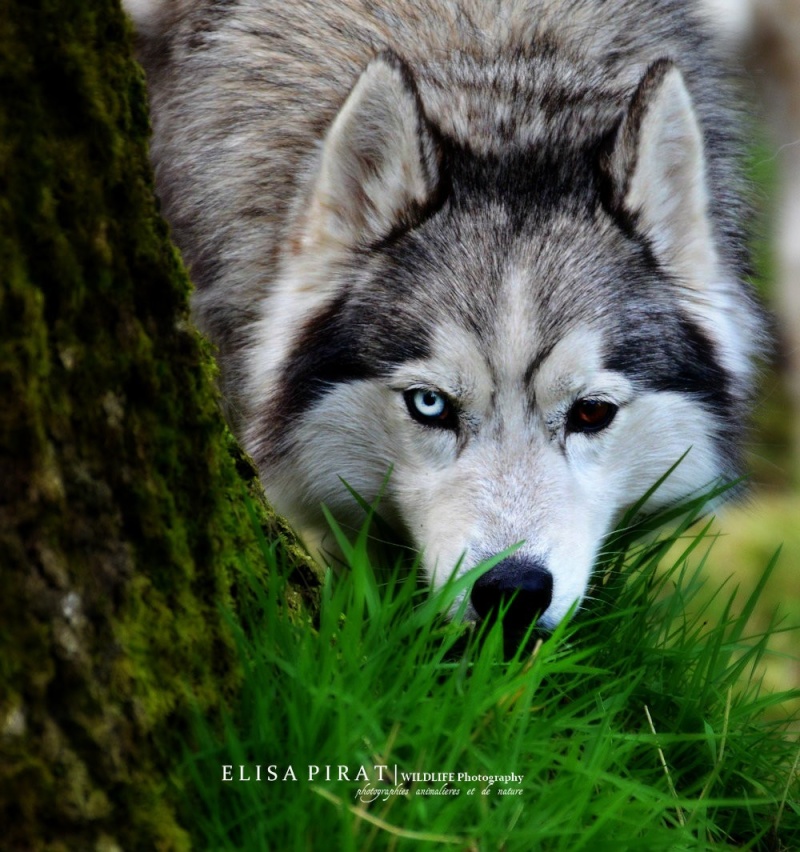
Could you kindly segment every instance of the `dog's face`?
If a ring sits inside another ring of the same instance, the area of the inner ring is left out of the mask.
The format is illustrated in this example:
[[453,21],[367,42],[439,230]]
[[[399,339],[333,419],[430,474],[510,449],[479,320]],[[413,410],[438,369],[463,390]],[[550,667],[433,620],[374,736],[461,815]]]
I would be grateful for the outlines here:
[[[366,71],[330,132],[276,290],[266,305],[263,329],[257,329],[252,394],[258,402],[248,440],[275,506],[323,550],[321,502],[346,523],[360,525],[362,516],[341,480],[371,500],[392,468],[381,512],[410,538],[435,586],[514,544],[520,547],[475,584],[467,613],[481,618],[514,593],[513,619],[522,624],[538,615],[540,625],[552,629],[585,594],[593,562],[616,518],[688,451],[688,456],[653,498],[668,503],[735,470],[736,404],[731,375],[747,370],[743,329],[735,329],[736,297],[719,281],[705,205],[702,152],[687,95],[683,134],[676,142],[674,100],[685,94],[678,72],[665,66],[645,79],[614,140],[557,154],[528,149],[487,156],[440,142],[425,126],[406,74],[381,59]],[[660,166],[659,131],[689,164]],[[365,122],[369,127],[367,153],[354,156]]]

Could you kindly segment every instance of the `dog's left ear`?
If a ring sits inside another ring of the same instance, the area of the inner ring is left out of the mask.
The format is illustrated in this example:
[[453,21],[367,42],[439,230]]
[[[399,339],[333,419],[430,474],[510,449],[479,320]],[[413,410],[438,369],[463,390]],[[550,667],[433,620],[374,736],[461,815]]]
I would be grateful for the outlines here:
[[426,119],[411,71],[395,53],[384,51],[366,67],[330,127],[324,140],[319,165],[303,220],[304,242],[320,246],[364,247],[416,223],[435,200],[440,184],[441,151],[435,132]]
[[690,287],[698,287],[713,280],[716,273],[717,259],[708,212],[709,201],[706,176],[703,136],[682,74],[670,60],[659,60],[648,68],[636,91],[609,147],[601,156],[600,166],[605,180],[606,202],[613,211],[624,215],[649,239],[658,260]]

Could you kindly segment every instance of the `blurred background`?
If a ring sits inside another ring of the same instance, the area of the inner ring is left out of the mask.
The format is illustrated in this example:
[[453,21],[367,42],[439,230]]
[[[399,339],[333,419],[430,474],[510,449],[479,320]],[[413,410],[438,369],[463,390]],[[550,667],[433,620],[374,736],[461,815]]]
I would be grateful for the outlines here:
[[[755,585],[778,547],[782,547],[778,564],[762,598],[762,604],[754,618],[753,629],[766,629],[777,610],[784,627],[800,625],[800,0],[704,0],[736,60],[744,69],[748,91],[742,94],[755,104],[750,167],[755,189],[759,218],[754,240],[756,284],[775,317],[777,348],[761,379],[748,462],[753,487],[748,501],[719,510],[715,529],[720,535],[708,559],[709,587],[716,588],[726,578],[730,589],[739,584],[745,593]],[[800,687],[800,629],[775,635],[765,669],[765,684],[774,691]],[[788,708],[800,712],[800,700]]]

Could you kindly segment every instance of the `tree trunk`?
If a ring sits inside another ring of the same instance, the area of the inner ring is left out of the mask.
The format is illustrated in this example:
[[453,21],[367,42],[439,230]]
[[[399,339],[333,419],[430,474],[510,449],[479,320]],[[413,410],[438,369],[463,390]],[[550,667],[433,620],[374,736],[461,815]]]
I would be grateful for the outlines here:
[[191,702],[214,714],[234,695],[239,675],[220,605],[232,603],[232,582],[241,559],[258,565],[259,547],[242,498],[251,493],[270,537],[280,537],[300,571],[298,599],[316,576],[284,529],[263,504],[250,467],[235,451],[218,409],[212,360],[186,318],[189,284],[156,207],[146,155],[147,122],[142,74],[130,57],[130,33],[116,1],[97,0],[5,0],[0,11],[0,516],[0,846],[11,849],[174,849],[188,846],[188,836],[176,813],[170,770],[176,768]]

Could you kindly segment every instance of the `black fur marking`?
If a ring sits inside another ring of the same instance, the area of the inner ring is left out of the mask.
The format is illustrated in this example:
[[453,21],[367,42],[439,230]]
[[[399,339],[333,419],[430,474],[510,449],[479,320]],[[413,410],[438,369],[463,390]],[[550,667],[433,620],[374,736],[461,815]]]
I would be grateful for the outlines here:
[[[670,391],[692,395],[719,415],[718,423],[727,423],[731,430],[737,430],[737,422],[744,417],[735,410],[735,401],[731,391],[731,378],[719,362],[713,343],[699,326],[687,316],[659,317],[657,322],[649,324],[644,316],[636,315],[628,318],[630,324],[622,336],[623,341],[610,352],[606,360],[607,369],[626,374],[641,386],[653,391]],[[648,330],[648,326],[657,329],[656,334]]]
[[[344,292],[323,311],[307,323],[288,360],[276,398],[269,405],[271,415],[279,422],[290,424],[308,410],[336,385],[387,376],[398,365],[408,360],[426,357],[430,353],[427,345],[428,331],[409,317],[403,317],[401,311],[381,310],[349,296],[349,292]],[[284,444],[280,434],[277,442]]]
[[469,149],[452,145],[451,182],[451,198],[455,209],[467,212],[477,204],[496,203],[507,210],[513,216],[512,227],[517,234],[528,228],[532,216],[547,216],[560,209],[588,218],[598,202],[597,186],[594,178],[596,151],[596,145],[557,149],[546,147],[526,149],[512,148],[500,155],[493,153],[478,155]]
[[544,361],[551,353],[555,347],[555,343],[549,343],[538,352],[536,356],[527,368],[524,374],[524,383],[526,387],[530,386],[536,374]]

